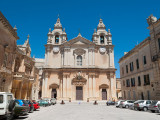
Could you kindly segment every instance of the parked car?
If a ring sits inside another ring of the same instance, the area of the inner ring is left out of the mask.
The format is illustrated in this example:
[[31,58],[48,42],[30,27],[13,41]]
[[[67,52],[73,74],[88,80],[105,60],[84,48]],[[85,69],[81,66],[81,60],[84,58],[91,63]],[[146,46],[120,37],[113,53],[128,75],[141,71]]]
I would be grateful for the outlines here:
[[14,110],[14,115],[13,113],[14,117],[15,118],[19,118],[17,117],[22,116],[27,115],[29,107],[28,107],[23,104],[22,105],[22,100],[15,100],[16,104]]
[[150,104],[152,105],[149,105],[148,109],[152,112],[154,113],[155,112],[159,112],[158,104],[160,104],[160,101],[154,101]]
[[160,104],[158,104],[158,109],[160,114]]
[[52,105],[55,105],[56,103],[56,99],[55,98],[51,98],[51,100],[50,100]]
[[51,100],[48,98],[44,98],[43,100],[47,101],[49,106],[51,105]]
[[152,102],[151,100],[138,100],[140,101],[136,101],[134,104],[134,109],[137,110],[142,110],[147,111],[149,106]]
[[49,103],[45,100],[39,100],[38,102],[40,107],[41,106],[45,106],[43,107],[49,106]]
[[34,110],[36,110],[40,108],[39,103],[34,100],[31,102],[33,102]]
[[15,100],[17,104],[21,106],[25,106],[26,109],[29,113],[30,108],[28,103],[24,100],[18,99]]
[[121,102],[122,108],[127,108],[131,107],[134,103],[136,101],[132,100],[128,100]]
[[0,92],[0,118],[5,118],[3,119],[11,120],[13,117],[13,112],[15,105],[14,97],[12,93],[2,92]]
[[111,105],[115,105],[115,101],[107,101],[106,104],[107,106]]
[[124,100],[120,100],[115,103],[116,105],[116,107],[120,107],[120,103],[123,102],[124,102]]
[[30,112],[32,113],[34,110],[34,106],[32,101],[30,100],[26,100],[26,101],[29,105],[30,108],[29,111]]

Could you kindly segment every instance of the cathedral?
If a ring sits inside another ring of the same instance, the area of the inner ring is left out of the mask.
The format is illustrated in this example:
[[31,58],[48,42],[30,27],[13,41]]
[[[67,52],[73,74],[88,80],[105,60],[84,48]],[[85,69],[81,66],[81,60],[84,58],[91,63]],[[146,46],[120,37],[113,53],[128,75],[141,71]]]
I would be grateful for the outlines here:
[[48,36],[47,44],[45,46],[45,59],[43,69],[42,92],[42,98],[57,98],[57,100],[74,100],[72,101],[79,100],[87,101],[98,100],[116,100],[116,78],[115,71],[116,71],[114,63],[114,45],[112,45],[112,36],[110,30],[106,31],[106,28],[101,18],[98,25],[96,30],[95,28],[91,41],[85,38],[79,33],[78,36],[70,40],[67,40],[67,35],[65,31],[62,27],[59,17],[58,19],[54,26],[54,30],[49,29]]

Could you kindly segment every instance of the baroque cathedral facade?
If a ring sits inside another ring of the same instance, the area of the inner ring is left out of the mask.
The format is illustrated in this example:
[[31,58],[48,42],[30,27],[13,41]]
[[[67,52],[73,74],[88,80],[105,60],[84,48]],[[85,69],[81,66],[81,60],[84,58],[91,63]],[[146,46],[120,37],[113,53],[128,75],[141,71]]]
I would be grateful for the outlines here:
[[57,98],[57,100],[81,100],[85,101],[90,100],[116,100],[116,78],[115,71],[116,71],[114,63],[114,45],[112,45],[112,36],[110,30],[106,31],[106,28],[101,18],[98,25],[96,30],[95,28],[92,38],[92,41],[86,39],[86,38],[82,37],[79,32],[78,36],[68,41],[67,40],[67,35],[65,31],[62,27],[62,25],[59,18],[54,26],[54,30],[49,29],[47,44],[45,46],[45,58],[43,68],[42,91],[42,98]]

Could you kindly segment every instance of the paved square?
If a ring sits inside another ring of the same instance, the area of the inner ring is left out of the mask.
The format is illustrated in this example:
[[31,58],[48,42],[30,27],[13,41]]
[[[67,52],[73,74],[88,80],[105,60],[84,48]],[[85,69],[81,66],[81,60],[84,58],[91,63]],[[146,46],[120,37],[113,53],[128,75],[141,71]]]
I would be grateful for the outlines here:
[[62,105],[58,104],[53,106],[47,107],[41,107],[39,111],[35,111],[34,113],[30,113],[28,116],[24,117],[20,117],[19,119],[32,120],[160,120],[160,114],[147,112],[130,110],[128,109],[123,109],[117,108],[114,106],[99,105],[85,104],[79,104],[81,105],[75,104],[68,104]]

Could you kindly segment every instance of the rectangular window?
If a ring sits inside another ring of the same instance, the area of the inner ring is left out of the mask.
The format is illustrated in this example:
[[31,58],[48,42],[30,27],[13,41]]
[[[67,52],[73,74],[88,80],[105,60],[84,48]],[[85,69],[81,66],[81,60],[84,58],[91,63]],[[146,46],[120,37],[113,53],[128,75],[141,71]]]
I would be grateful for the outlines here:
[[123,80],[123,86],[125,86],[125,80]]
[[158,40],[159,50],[160,52],[160,38],[158,38]]
[[0,95],[0,104],[3,103],[3,95]]
[[128,65],[126,65],[126,73],[128,73]]
[[135,78],[131,78],[131,86],[134,87],[135,85]]
[[136,59],[136,64],[138,70],[139,68],[139,61],[140,60]]
[[132,61],[130,64],[130,71],[133,71],[134,70],[133,63]]
[[141,86],[141,79],[139,75],[138,78],[138,86]]
[[146,57],[147,56],[143,56],[143,61],[144,65],[147,64]]
[[9,103],[10,103],[11,100],[13,100],[12,95],[7,95],[8,104]]
[[144,76],[144,87],[146,85],[150,85],[150,81],[149,74],[145,75]]
[[122,75],[124,75],[124,68],[122,66]]
[[126,81],[126,87],[130,87],[130,80],[128,78]]

